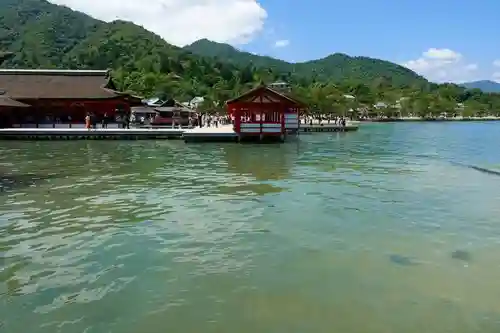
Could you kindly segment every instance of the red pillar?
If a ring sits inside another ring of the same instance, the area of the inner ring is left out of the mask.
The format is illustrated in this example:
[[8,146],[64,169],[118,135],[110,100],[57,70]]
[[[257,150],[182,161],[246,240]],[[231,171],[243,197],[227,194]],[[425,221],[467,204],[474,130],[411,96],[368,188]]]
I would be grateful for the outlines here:
[[234,117],[234,131],[239,134],[240,134],[241,130],[241,115],[242,117],[241,111],[239,108],[235,108],[233,111]]
[[281,133],[284,134],[285,134],[285,116],[286,106],[281,106],[280,108],[281,126]]
[[263,113],[264,113],[262,108],[260,106],[257,110],[257,111],[259,115],[260,131],[261,136],[263,133]]

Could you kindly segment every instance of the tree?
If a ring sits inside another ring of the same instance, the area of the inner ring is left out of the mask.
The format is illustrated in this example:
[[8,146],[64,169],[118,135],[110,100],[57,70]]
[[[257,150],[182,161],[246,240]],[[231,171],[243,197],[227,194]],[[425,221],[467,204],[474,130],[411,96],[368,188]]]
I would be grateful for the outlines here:
[[[132,23],[123,21],[103,22],[65,7],[57,6],[45,1],[8,1],[10,6],[3,6],[0,10],[1,28],[0,51],[11,52],[12,56],[4,61],[5,66],[13,68],[34,68],[113,69],[113,77],[118,89],[147,97],[160,96],[186,101],[196,96],[205,96],[206,102],[202,107],[209,109],[220,109],[228,99],[235,97],[259,84],[285,80],[292,86],[291,94],[310,106],[310,111],[317,114],[345,115],[350,110],[363,110],[364,114],[398,117],[404,115],[413,115],[423,117],[438,117],[442,114],[452,115],[459,114],[475,116],[500,115],[500,94],[485,93],[477,89],[467,89],[455,84],[439,84],[431,83],[411,70],[396,64],[381,60],[364,57],[353,57],[338,53],[321,59],[298,63],[289,63],[281,60],[240,51],[229,45],[202,40],[183,48],[170,45],[160,37]],[[380,111],[373,107],[378,102],[384,102],[389,106]],[[344,97],[351,94],[355,99]]]

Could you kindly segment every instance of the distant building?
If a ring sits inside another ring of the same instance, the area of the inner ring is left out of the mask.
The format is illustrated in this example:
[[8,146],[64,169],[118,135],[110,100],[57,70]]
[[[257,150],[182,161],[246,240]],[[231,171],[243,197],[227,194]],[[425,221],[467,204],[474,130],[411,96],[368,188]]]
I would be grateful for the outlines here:
[[162,100],[158,97],[153,97],[153,98],[142,100],[143,104],[144,104],[148,106],[156,106],[161,105],[164,101]]
[[398,99],[394,105],[395,108],[397,109],[401,109],[402,107],[402,103],[405,101],[409,100],[409,97],[402,97]]
[[162,100],[158,98],[152,98],[145,101],[144,106],[137,106],[132,108],[132,113],[139,117],[142,115],[146,118],[152,117],[151,125],[171,125],[174,123],[178,125],[187,125],[190,117],[194,119],[195,111],[187,106],[189,102],[181,103],[173,99]]
[[384,102],[378,102],[374,105],[372,106],[377,109],[387,108],[388,106],[388,104]]
[[270,88],[279,92],[289,92],[291,89],[290,85],[288,83],[281,81],[277,81],[279,82],[275,82],[268,85]]
[[189,101],[187,106],[191,108],[196,109],[203,104],[204,100],[204,97],[199,96],[195,96],[191,101]]

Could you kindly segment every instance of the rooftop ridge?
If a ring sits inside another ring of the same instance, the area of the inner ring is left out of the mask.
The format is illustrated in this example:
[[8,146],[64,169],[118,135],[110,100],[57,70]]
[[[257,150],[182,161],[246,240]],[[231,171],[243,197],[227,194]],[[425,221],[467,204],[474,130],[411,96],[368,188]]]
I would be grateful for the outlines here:
[[110,74],[110,70],[78,70],[56,69],[10,69],[0,68],[0,75],[50,75],[73,76],[106,76]]

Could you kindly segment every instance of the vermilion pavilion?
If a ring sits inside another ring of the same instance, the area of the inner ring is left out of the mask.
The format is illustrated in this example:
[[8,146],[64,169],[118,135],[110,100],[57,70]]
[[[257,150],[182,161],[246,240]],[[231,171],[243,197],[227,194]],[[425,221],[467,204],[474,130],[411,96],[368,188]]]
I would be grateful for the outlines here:
[[297,131],[299,127],[299,115],[306,105],[294,99],[264,85],[261,85],[234,99],[227,101],[227,109],[234,122],[234,130],[240,137],[247,136],[257,136],[261,139],[268,137],[278,137],[283,141],[287,133]]

